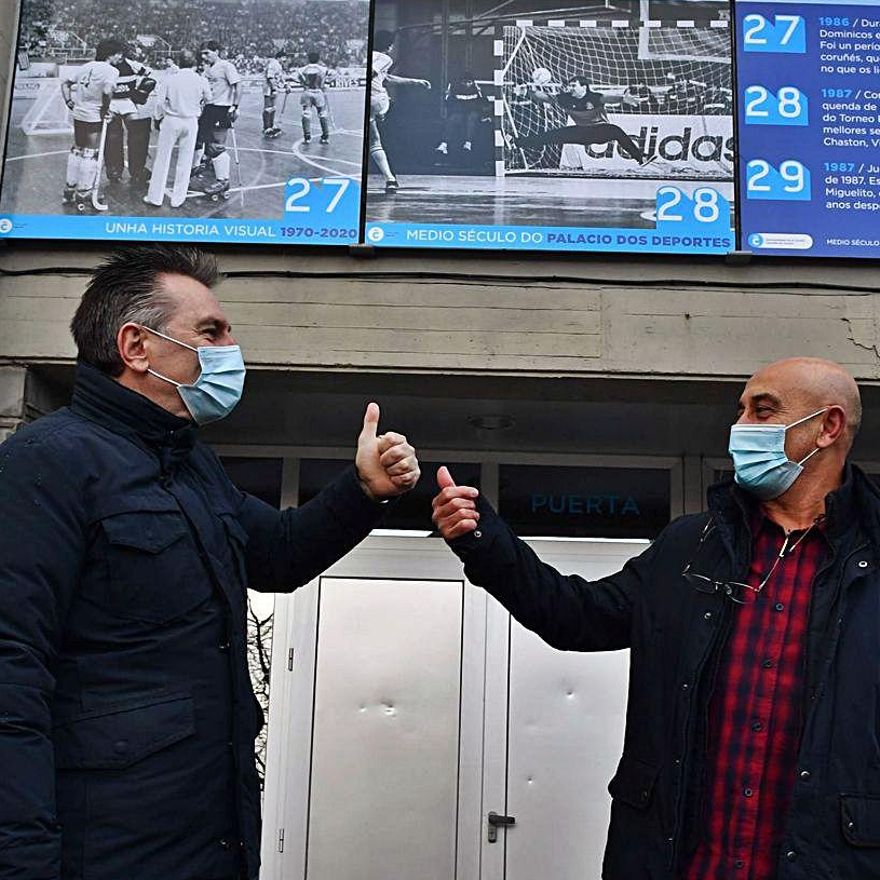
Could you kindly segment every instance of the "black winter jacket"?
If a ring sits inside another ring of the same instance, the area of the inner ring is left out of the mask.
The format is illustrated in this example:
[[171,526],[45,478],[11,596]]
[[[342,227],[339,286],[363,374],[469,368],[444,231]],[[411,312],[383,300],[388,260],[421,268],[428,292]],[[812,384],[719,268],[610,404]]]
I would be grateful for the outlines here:
[[0,878],[40,880],[210,880],[257,876],[261,812],[252,743],[263,721],[251,687],[246,660],[246,587],[287,592],[310,580],[365,537],[383,513],[362,491],[352,467],[306,506],[281,512],[236,489],[190,422],[174,416],[92,368],[80,364],[72,404],[19,431],[0,447]]
[[[625,744],[619,767],[609,786],[613,801],[603,874],[605,880],[667,880],[679,876],[704,827],[704,769],[709,705],[719,661],[737,607],[722,594],[698,594],[680,575],[696,552],[709,515],[716,519],[693,569],[721,580],[744,580],[752,552],[747,500],[729,483],[709,490],[709,513],[683,517],[670,524],[649,548],[614,575],[592,583],[574,575],[565,576],[540,561],[483,500],[479,530],[450,544],[465,564],[467,577],[499,599],[521,623],[561,650],[596,651],[632,649]],[[880,877],[880,574],[876,568],[880,543],[880,493],[863,473],[851,465],[842,488],[827,497],[827,533],[831,548],[813,586],[807,646],[803,733],[787,828],[778,856],[777,880],[867,880]]]

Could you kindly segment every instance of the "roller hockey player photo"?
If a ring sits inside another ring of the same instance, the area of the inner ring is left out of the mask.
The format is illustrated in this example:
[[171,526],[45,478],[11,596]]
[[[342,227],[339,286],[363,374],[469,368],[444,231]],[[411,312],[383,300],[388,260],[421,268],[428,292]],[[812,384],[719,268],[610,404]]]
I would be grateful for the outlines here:
[[[368,224],[594,228],[646,230],[656,229],[658,188],[671,184],[686,197],[708,186],[733,204],[732,40],[728,0],[597,0],[574,5],[547,0],[472,0],[465,15],[452,0],[377,0],[372,91],[371,163],[366,216]],[[397,85],[392,76],[382,75],[390,61],[392,72],[427,79],[435,88],[429,93]],[[387,198],[390,169],[403,184],[394,199]],[[395,35],[392,56],[379,46],[389,32]]]
[[312,138],[312,120],[313,110],[317,115],[321,130],[320,143],[326,146],[330,141],[330,116],[329,99],[326,93],[325,86],[328,75],[328,70],[320,61],[320,53],[316,51],[309,51],[307,65],[299,70],[297,76],[303,91],[300,100],[302,111],[302,126],[304,143],[310,143]]
[[100,228],[82,219],[79,224],[106,238],[147,237],[153,227],[186,237],[215,229],[200,220],[284,220],[288,181],[331,178],[360,183],[366,103],[369,0],[168,0],[140,5],[123,0],[22,0],[0,212],[23,225],[32,237],[65,237],[57,218],[101,217]]

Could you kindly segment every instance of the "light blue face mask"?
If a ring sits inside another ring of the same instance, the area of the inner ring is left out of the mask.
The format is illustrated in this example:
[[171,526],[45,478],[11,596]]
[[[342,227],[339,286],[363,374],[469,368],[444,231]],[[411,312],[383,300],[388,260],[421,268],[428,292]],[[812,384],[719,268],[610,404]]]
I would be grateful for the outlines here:
[[730,430],[729,451],[734,463],[735,483],[761,500],[772,500],[787,491],[803,471],[803,464],[820,450],[818,446],[799,462],[790,461],[785,452],[785,435],[788,430],[826,412],[828,407],[823,408],[788,425],[768,424],[733,424]]
[[197,353],[201,369],[200,375],[193,384],[179,383],[152,370],[147,370],[151,375],[175,385],[186,407],[198,425],[204,425],[222,419],[231,413],[242,397],[246,369],[239,345],[193,347],[144,325],[143,329],[160,337]]

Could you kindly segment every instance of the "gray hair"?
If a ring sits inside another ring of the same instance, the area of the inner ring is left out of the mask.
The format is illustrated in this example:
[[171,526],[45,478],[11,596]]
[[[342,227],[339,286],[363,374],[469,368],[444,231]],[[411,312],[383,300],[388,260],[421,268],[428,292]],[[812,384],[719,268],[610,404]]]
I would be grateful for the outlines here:
[[184,275],[212,288],[220,277],[214,256],[194,247],[162,244],[148,244],[117,250],[96,268],[70,325],[80,359],[113,376],[123,373],[124,365],[117,346],[117,333],[125,323],[136,323],[164,332],[174,313],[175,304],[162,285],[161,276],[168,274]]

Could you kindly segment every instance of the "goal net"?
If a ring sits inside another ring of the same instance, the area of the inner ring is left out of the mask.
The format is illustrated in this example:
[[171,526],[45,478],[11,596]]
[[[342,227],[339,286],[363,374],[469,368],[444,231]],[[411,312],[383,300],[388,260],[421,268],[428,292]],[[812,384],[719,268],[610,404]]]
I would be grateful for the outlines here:
[[[732,109],[730,33],[726,21],[698,22],[635,21],[629,19],[605,23],[594,21],[533,23],[523,22],[504,26],[496,44],[497,66],[494,85],[501,104],[495,108],[499,125],[497,173],[568,174],[605,177],[657,177],[702,180],[732,180]],[[552,102],[573,76],[585,77],[593,90],[603,94],[609,122],[625,130],[654,161],[644,168],[621,153],[616,142],[584,146],[570,144],[521,149],[512,141],[574,124],[567,112]],[[538,87],[551,102],[534,101],[535,73],[551,82]]]
[[31,78],[24,81],[29,84],[30,93],[34,93],[33,102],[21,120],[20,126],[25,135],[31,136],[73,133],[73,116],[61,97],[60,78],[52,77],[50,78]]

